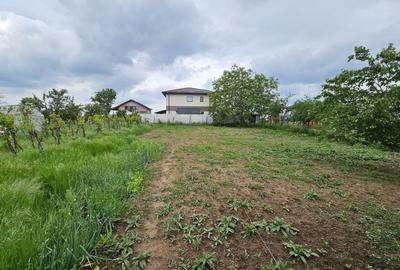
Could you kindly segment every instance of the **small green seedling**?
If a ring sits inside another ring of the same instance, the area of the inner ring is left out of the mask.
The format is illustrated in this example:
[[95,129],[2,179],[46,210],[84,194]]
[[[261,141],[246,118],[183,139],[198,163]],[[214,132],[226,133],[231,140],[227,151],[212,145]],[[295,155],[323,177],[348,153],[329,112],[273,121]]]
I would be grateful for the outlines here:
[[148,251],[144,251],[137,256],[133,258],[134,265],[139,268],[143,270],[150,261],[150,257],[151,257],[149,252]]
[[288,223],[282,218],[276,217],[275,219],[270,222],[269,227],[270,231],[273,232],[280,232],[286,236],[286,238],[289,234],[293,235],[296,235],[299,231],[299,230]]
[[272,206],[269,204],[264,204],[263,206],[263,210],[268,213],[272,213],[271,214],[274,212]]
[[294,269],[287,264],[289,263],[279,260],[275,261],[271,260],[271,262],[269,264],[262,267],[261,270],[292,270]]
[[220,234],[224,236],[225,238],[229,235],[234,233],[236,227],[236,223],[240,219],[234,216],[223,216],[217,221],[216,228]]
[[319,199],[319,196],[314,189],[310,189],[307,193],[304,194],[304,198],[309,200],[313,200],[314,201]]
[[209,270],[216,269],[215,262],[215,252],[212,253],[206,252],[201,256],[196,258],[191,265],[191,268],[194,270]]
[[308,259],[313,256],[315,257],[319,257],[319,255],[317,253],[313,252],[309,249],[307,249],[303,246],[301,244],[297,244],[292,241],[288,241],[290,242],[284,242],[283,244],[285,248],[289,251],[289,255],[292,257],[293,257],[298,260],[300,260],[305,264],[306,264]]
[[257,232],[257,228],[255,224],[256,223],[248,223],[244,225],[243,229],[242,234],[245,238],[253,236]]

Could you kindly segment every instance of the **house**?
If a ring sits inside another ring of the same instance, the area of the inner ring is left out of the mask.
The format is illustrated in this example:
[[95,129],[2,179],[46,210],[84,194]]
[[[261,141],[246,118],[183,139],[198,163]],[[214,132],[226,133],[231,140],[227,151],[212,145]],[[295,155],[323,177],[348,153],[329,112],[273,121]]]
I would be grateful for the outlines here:
[[129,100],[122,103],[118,105],[111,108],[113,110],[124,110],[128,112],[135,113],[133,112],[144,113],[151,113],[151,111],[152,109],[148,107],[143,104],[132,99],[129,99]]
[[200,89],[187,87],[185,88],[174,89],[163,91],[162,93],[166,98],[166,114],[208,114],[209,110],[210,102],[209,95],[212,91],[204,89]]

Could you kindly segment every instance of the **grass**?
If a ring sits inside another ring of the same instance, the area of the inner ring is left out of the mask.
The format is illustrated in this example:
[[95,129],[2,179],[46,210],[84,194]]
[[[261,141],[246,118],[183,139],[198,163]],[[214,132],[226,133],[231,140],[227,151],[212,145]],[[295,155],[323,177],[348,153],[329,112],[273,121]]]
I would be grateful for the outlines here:
[[138,135],[150,129],[146,126],[116,131],[109,131],[102,135],[96,136],[92,130],[86,138],[73,138],[65,135],[61,145],[56,145],[48,138],[45,143],[45,150],[41,152],[31,149],[26,141],[22,141],[24,151],[14,156],[0,149],[0,221],[0,264],[2,269],[71,269],[88,260],[92,260],[97,245],[103,233],[111,230],[115,219],[127,208],[127,202],[131,195],[127,187],[130,180],[137,179],[138,172],[145,172],[147,163],[156,157],[162,150],[160,145],[139,139]]

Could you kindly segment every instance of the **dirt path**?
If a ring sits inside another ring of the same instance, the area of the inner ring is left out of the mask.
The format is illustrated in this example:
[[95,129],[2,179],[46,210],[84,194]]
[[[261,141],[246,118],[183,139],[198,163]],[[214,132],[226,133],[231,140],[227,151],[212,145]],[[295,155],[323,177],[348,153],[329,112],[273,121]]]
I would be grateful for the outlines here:
[[159,212],[167,205],[162,198],[169,194],[168,188],[173,186],[174,183],[185,170],[177,160],[182,155],[181,148],[194,144],[198,141],[196,136],[186,136],[184,141],[177,133],[168,135],[161,133],[158,130],[145,134],[145,138],[164,142],[166,147],[164,157],[157,162],[152,164],[150,170],[156,172],[152,180],[150,187],[146,190],[146,195],[140,200],[144,203],[145,213],[144,217],[141,221],[142,225],[137,232],[141,237],[144,237],[143,241],[137,244],[134,249],[135,254],[146,251],[151,254],[151,260],[145,269],[154,270],[167,269],[169,261],[178,259],[179,255],[177,250],[171,242],[166,239],[158,217]]

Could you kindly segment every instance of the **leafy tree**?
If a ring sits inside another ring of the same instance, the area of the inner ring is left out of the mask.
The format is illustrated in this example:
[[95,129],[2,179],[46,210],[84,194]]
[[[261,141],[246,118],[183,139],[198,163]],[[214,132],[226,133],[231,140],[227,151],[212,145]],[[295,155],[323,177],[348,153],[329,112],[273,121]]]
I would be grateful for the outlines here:
[[93,103],[94,104],[90,104],[89,108],[91,112],[95,114],[108,115],[111,109],[113,103],[116,98],[117,94],[116,91],[110,88],[107,88],[100,91],[95,93],[95,94],[91,99]]
[[59,90],[55,89],[51,89],[47,94],[43,94],[42,100],[36,96],[22,98],[20,102],[21,106],[28,107],[36,109],[43,114],[46,119],[49,119],[51,114],[55,114],[61,117],[65,121],[75,121],[79,117],[81,110],[80,106],[75,103],[73,97],[68,95],[68,90],[64,89]]
[[400,52],[396,50],[393,44],[389,44],[386,48],[382,49],[376,56],[372,56],[369,50],[364,46],[355,47],[354,54],[349,56],[348,61],[358,60],[366,65],[356,70],[345,70],[335,77],[327,80],[322,86],[323,90],[321,96],[323,99],[323,120],[325,124],[331,127],[334,133],[346,138],[350,139],[354,138],[363,140],[369,143],[380,143],[389,147],[400,148],[400,87],[399,83],[400,79]]
[[271,113],[272,104],[276,101],[277,96],[276,92],[278,85],[277,79],[253,72],[251,69],[247,69],[235,65],[228,71],[224,71],[223,75],[213,83],[214,92],[210,94],[211,102],[210,113],[216,123],[233,123],[246,124],[252,122],[253,114],[257,114],[264,116]]
[[305,97],[307,98],[301,100],[297,100],[289,109],[290,113],[290,120],[296,122],[300,122],[304,124],[308,123],[306,122],[316,121],[318,120],[319,114],[320,101],[316,99],[309,98]]

